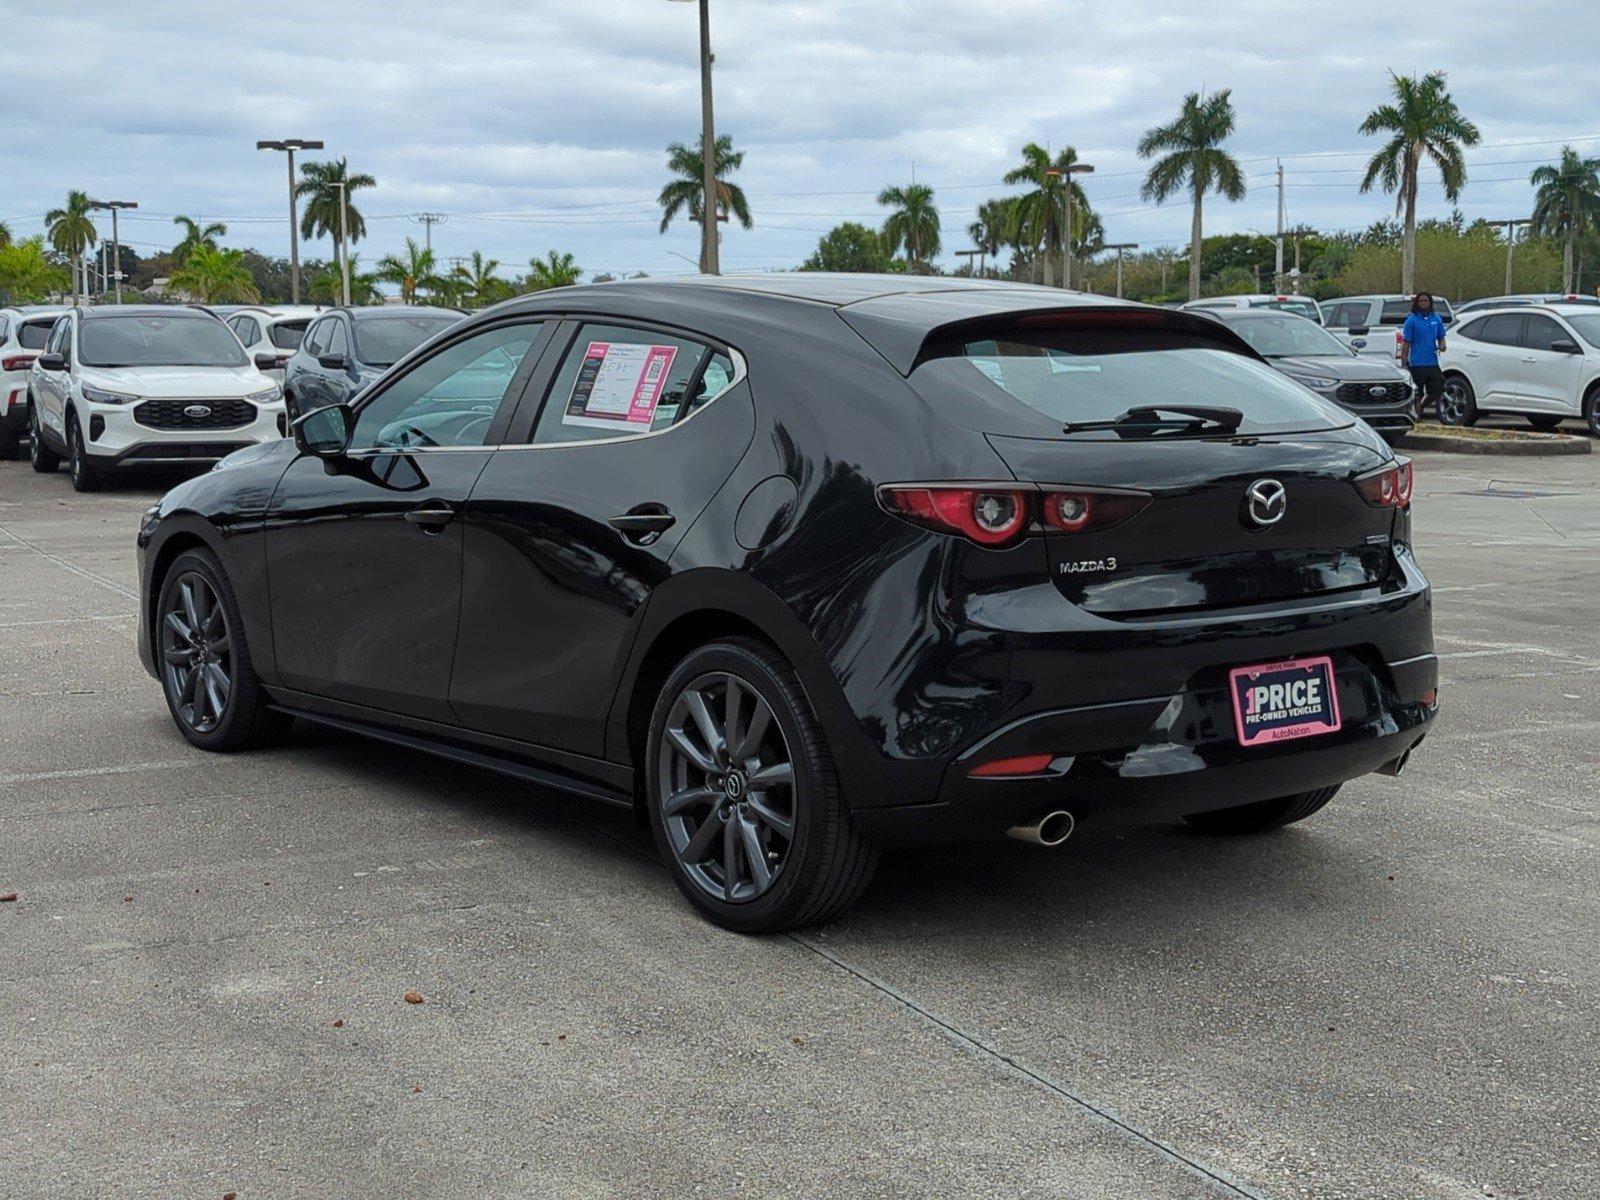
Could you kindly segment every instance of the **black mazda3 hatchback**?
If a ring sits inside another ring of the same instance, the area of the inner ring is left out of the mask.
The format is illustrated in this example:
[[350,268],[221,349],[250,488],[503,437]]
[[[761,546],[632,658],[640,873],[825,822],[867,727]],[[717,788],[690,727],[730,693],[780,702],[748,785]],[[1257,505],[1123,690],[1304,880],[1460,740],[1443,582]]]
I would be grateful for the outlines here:
[[1055,845],[1080,821],[1183,819],[1204,832],[1250,833],[1301,820],[1325,805],[1343,782],[1373,771],[1397,774],[1437,711],[1430,591],[1410,549],[1411,467],[1363,424],[1275,372],[1226,326],[1197,315],[1040,288],[957,279],[802,274],[630,282],[544,292],[482,312],[421,345],[350,404],[307,414],[290,440],[242,451],[167,494],[142,521],[140,654],[188,741],[212,751],[258,746],[298,716],[635,808],[690,902],[732,930],[768,931],[828,920],[863,891],[883,843],[1012,836]]

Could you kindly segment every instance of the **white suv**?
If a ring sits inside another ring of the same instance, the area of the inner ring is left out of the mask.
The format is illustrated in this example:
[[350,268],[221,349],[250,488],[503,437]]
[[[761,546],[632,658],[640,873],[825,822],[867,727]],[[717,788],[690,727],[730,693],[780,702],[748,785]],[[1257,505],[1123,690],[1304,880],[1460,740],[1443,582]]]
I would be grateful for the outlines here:
[[1470,425],[1487,412],[1523,414],[1536,429],[1553,430],[1566,418],[1581,417],[1595,436],[1600,436],[1600,308],[1586,305],[1557,304],[1514,307],[1478,312],[1462,318],[1452,330],[1439,360],[1445,378],[1437,415],[1444,424]]
[[31,365],[44,346],[56,318],[65,310],[61,308],[23,307],[19,308],[0,308],[0,461],[16,458],[28,428],[28,384]]
[[[285,365],[299,347],[309,324],[324,311],[316,306],[284,306],[242,307],[223,318],[264,373],[282,387]],[[274,365],[267,366],[267,358],[274,359]]]
[[31,460],[35,471],[54,471],[63,456],[69,460],[74,488],[80,491],[96,490],[107,475],[125,466],[211,463],[244,446],[275,440],[286,434],[281,390],[256,368],[235,335],[217,317],[198,309],[181,307],[109,306],[95,309],[74,308],[57,319],[45,348],[30,368]]
[[1294,294],[1243,294],[1238,295],[1214,297],[1185,302],[1180,307],[1186,310],[1212,311],[1236,309],[1261,309],[1286,312],[1311,320],[1319,324],[1323,324],[1323,312],[1315,298]]

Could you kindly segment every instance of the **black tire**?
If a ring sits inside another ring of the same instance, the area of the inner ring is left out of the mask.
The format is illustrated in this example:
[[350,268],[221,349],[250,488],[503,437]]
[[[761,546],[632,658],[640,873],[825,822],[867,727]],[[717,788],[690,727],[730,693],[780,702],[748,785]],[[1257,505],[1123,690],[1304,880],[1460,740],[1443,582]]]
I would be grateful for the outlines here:
[[67,422],[67,433],[69,472],[74,490],[81,493],[99,492],[103,484],[103,476],[90,460],[84,445],[81,430],[75,416],[69,415]]
[[[270,710],[269,700],[253,667],[235,594],[218,558],[207,549],[193,549],[179,555],[165,573],[153,617],[154,652],[170,714],[184,737],[199,749],[222,752],[253,748],[274,740],[291,722],[287,715]],[[227,650],[212,652],[219,643],[214,635],[206,636],[208,662],[223,667],[229,684],[220,711],[212,720],[196,719],[194,705],[184,705],[184,666],[170,658],[167,651],[196,641],[182,637],[167,625],[167,613],[183,608],[180,586],[196,577],[205,582],[221,610],[222,622],[205,621],[206,628],[220,628]]]
[[1554,431],[1562,424],[1563,417],[1551,414],[1542,414],[1540,415],[1526,415],[1527,420],[1533,429],[1541,431]]
[[29,434],[30,445],[29,452],[30,464],[33,470],[40,473],[54,473],[60,466],[60,456],[46,444],[39,427],[37,406],[30,403]]
[[1474,389],[1465,376],[1454,373],[1446,376],[1442,390],[1435,403],[1435,415],[1441,425],[1473,427],[1479,418]]
[[1592,388],[1585,397],[1583,408],[1583,416],[1591,436],[1600,437],[1600,385]]
[[[768,646],[749,638],[728,638],[695,649],[672,671],[662,688],[650,720],[644,760],[646,806],[658,849],[684,896],[713,923],[740,933],[768,933],[827,922],[853,903],[867,887],[876,867],[880,851],[857,831],[846,805],[833,759],[804,688],[791,665]],[[732,688],[728,680],[738,683],[752,710],[749,719],[725,716],[724,732],[741,726],[740,745],[700,753],[716,759],[719,775],[700,772],[681,749],[678,725],[669,744],[669,724],[693,692],[703,698],[723,680],[723,702]],[[736,899],[728,870],[722,870],[724,895],[714,895],[715,852],[687,864],[684,857],[704,831],[710,834],[709,846],[740,844],[724,861],[735,868],[742,857],[746,875],[757,871],[739,836],[741,824],[754,832],[767,882],[748,881],[749,896]],[[707,798],[704,817],[696,821],[688,805],[669,816],[663,803],[679,771],[691,772],[673,797],[693,792]],[[771,768],[753,769],[746,780],[747,764],[781,756],[790,765],[789,782],[764,792],[755,785]],[[749,741],[763,703],[769,712],[766,739],[751,754]],[[786,802],[789,833],[756,817]],[[740,776],[737,791],[728,786],[733,775]]]
[[21,439],[18,433],[8,428],[0,426],[0,461],[10,461],[19,457],[21,450]]
[[1207,834],[1226,835],[1246,835],[1268,831],[1306,819],[1327,805],[1339,790],[1339,784],[1328,787],[1260,802],[1185,816],[1184,820],[1192,827]]

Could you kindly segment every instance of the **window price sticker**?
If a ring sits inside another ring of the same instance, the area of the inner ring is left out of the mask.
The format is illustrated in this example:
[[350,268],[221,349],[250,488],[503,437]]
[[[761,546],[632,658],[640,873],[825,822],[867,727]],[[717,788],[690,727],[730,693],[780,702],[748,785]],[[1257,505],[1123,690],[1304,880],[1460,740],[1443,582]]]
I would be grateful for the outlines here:
[[670,345],[598,342],[589,343],[562,417],[563,424],[599,428],[648,429],[652,423],[678,348]]

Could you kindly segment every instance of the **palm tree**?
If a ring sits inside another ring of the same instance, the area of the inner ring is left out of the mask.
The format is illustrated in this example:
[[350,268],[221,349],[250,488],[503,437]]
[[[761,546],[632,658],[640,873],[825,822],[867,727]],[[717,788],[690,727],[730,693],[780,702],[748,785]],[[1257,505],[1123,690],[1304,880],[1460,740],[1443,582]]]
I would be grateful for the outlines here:
[[1222,148],[1222,142],[1234,132],[1235,116],[1228,88],[1207,96],[1197,92],[1186,95],[1177,118],[1169,124],[1147,130],[1137,146],[1142,159],[1162,155],[1149,169],[1140,191],[1142,198],[1160,203],[1187,186],[1192,200],[1189,299],[1200,298],[1200,265],[1203,231],[1202,211],[1205,194],[1215,192],[1236,203],[1244,197],[1247,189],[1239,163]]
[[[679,142],[669,143],[667,164],[674,177],[662,190],[657,199],[663,213],[659,231],[665,233],[673,219],[685,211],[690,222],[702,222],[703,194],[703,139],[699,139],[693,149]],[[733,217],[747,230],[753,225],[746,196],[738,185],[726,181],[726,177],[742,166],[744,152],[734,152],[730,136],[717,136],[714,146],[714,167],[717,184],[717,219],[721,221]],[[708,267],[702,254],[701,269]]]
[[473,251],[469,261],[470,265],[458,265],[452,273],[451,280],[459,289],[460,294],[474,306],[481,307],[508,296],[511,290],[507,282],[495,275],[501,264],[497,259],[486,259],[481,251]]
[[[1022,164],[1005,174],[1004,181],[1007,185],[1029,184],[1034,189],[1012,199],[1010,239],[1042,252],[1044,285],[1053,285],[1053,254],[1059,254],[1065,237],[1064,180],[1070,179],[1068,169],[1079,161],[1075,149],[1069,146],[1062,149],[1053,160],[1045,148],[1031,142],[1022,149]],[[1074,182],[1069,185],[1073,212],[1074,250],[1081,249],[1096,220],[1081,187]]]
[[175,265],[181,266],[193,250],[202,245],[216,250],[218,239],[226,235],[228,226],[218,221],[202,225],[196,220],[187,216],[180,215],[173,218],[173,223],[183,228],[183,237],[173,250],[172,255]]
[[1537,236],[1563,238],[1563,291],[1574,291],[1574,249],[1577,238],[1600,228],[1600,158],[1582,158],[1571,146],[1563,146],[1558,166],[1539,166],[1530,175],[1529,183],[1537,188],[1530,229]]
[[995,258],[1003,247],[1015,245],[1011,231],[1014,225],[1012,214],[1015,198],[1007,197],[988,200],[981,204],[976,213],[976,218],[968,227],[968,233],[976,249],[989,258]]
[[559,253],[552,248],[545,259],[530,258],[530,273],[526,281],[530,291],[538,291],[575,285],[582,274],[571,253]]
[[884,188],[877,197],[877,204],[892,209],[882,228],[882,236],[890,254],[904,247],[909,270],[925,264],[941,251],[941,225],[938,211],[933,202],[934,193],[930,186],[913,183],[904,187],[892,186]]
[[187,293],[205,304],[260,301],[261,296],[251,273],[244,262],[244,251],[237,249],[219,249],[201,242],[192,248],[182,266],[174,272],[169,281],[170,290]]
[[69,258],[72,269],[72,299],[75,306],[79,301],[83,257],[86,251],[97,244],[98,236],[95,226],[89,216],[91,201],[85,192],[73,190],[69,192],[65,206],[48,212],[45,218],[47,235],[52,248]]
[[406,237],[404,255],[388,255],[379,260],[376,271],[376,279],[399,286],[402,301],[407,304],[414,303],[419,291],[437,292],[446,284],[437,271],[434,252],[419,245],[414,239]]
[[348,239],[352,245],[366,235],[365,222],[353,202],[353,194],[360,189],[375,187],[376,181],[372,175],[363,173],[350,174],[345,157],[336,161],[303,163],[301,167],[302,178],[295,188],[295,196],[306,201],[302,214],[300,231],[303,239],[309,239],[320,236],[329,236],[335,240],[335,263],[339,257],[338,236],[341,225],[341,190],[336,184],[344,184],[348,224]]
[[[322,272],[312,278],[309,285],[308,295],[313,301],[337,305],[343,303],[343,277],[340,264],[336,260],[326,265]],[[350,301],[353,306],[377,303],[381,298],[376,285],[377,279],[374,274],[360,272],[359,267],[359,254],[352,252],[350,256]]]
[[1446,88],[1446,74],[1436,71],[1420,78],[1390,72],[1393,102],[1380,105],[1367,115],[1357,131],[1368,136],[1386,132],[1393,135],[1369,162],[1359,190],[1369,192],[1375,182],[1381,182],[1384,191],[1397,193],[1396,212],[1404,214],[1401,292],[1414,292],[1416,224],[1416,204],[1421,160],[1425,154],[1438,166],[1446,198],[1456,203],[1467,178],[1462,149],[1480,142],[1479,129],[1464,118]]

